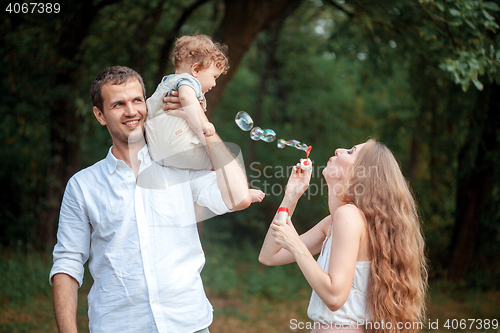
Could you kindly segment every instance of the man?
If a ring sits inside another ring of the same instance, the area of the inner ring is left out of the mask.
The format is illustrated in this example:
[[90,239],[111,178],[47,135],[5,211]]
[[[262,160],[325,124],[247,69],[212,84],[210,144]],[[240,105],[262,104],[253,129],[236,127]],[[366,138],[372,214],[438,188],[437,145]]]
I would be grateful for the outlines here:
[[[244,171],[217,135],[205,138],[215,171],[194,171],[163,167],[151,161],[144,138],[144,123],[147,115],[144,84],[139,74],[129,68],[116,66],[107,69],[98,74],[93,83],[91,91],[95,118],[107,128],[112,139],[112,145],[106,158],[74,175],[67,184],[61,208],[57,243],[54,249],[54,262],[49,279],[54,287],[54,309],[59,332],[76,332],[77,291],[83,280],[84,264],[89,258],[89,268],[95,282],[88,296],[89,308],[89,326],[91,332],[207,332],[212,319],[212,308],[204,293],[200,275],[204,262],[204,256],[197,231],[194,210],[194,202],[219,214],[247,208],[251,200]],[[173,98],[174,105],[166,108],[179,106],[178,99]],[[182,111],[168,111],[181,116]]]

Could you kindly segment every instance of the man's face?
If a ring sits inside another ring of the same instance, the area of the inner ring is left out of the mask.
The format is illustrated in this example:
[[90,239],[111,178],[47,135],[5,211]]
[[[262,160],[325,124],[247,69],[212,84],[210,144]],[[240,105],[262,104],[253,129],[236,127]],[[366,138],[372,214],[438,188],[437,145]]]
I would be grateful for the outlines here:
[[94,106],[94,114],[99,122],[107,127],[115,147],[125,144],[133,143],[143,138],[144,128],[144,123],[146,120],[147,110],[142,88],[141,84],[136,79],[131,79],[119,85],[114,85],[111,83],[104,84],[101,89],[101,93],[103,98],[103,111]]

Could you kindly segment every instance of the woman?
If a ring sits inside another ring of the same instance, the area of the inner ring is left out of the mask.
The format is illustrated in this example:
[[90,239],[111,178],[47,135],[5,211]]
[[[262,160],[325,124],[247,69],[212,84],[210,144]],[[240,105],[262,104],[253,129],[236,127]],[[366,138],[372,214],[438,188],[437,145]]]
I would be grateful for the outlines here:
[[[421,327],[424,315],[427,280],[426,261],[424,255],[424,244],[414,198],[395,158],[387,147],[373,140],[369,140],[350,149],[337,149],[334,156],[330,158],[323,172],[328,188],[328,203],[330,214],[303,235],[298,235],[290,219],[285,223],[273,219],[261,250],[259,261],[266,265],[282,265],[296,261],[313,290],[307,315],[315,322],[313,332],[376,332],[415,332]],[[289,180],[281,206],[288,208],[291,216],[299,199],[307,188],[312,173],[295,167]],[[312,255],[322,252],[316,263]]]

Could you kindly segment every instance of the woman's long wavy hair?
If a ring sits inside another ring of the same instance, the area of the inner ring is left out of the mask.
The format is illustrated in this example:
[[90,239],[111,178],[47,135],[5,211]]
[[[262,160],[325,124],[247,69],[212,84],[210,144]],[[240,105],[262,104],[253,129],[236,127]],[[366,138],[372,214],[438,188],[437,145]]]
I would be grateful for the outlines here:
[[[372,323],[377,325],[366,325],[369,332],[416,332],[425,318],[425,309],[427,282],[427,265],[424,253],[424,242],[415,201],[407,181],[404,177],[394,156],[386,146],[373,140],[368,140],[359,153],[347,178],[346,191],[339,197],[341,201],[354,204],[364,213],[367,225],[369,241],[369,253],[372,259],[368,288],[367,301]],[[393,329],[387,328],[389,321]],[[384,321],[384,328],[380,325]]]

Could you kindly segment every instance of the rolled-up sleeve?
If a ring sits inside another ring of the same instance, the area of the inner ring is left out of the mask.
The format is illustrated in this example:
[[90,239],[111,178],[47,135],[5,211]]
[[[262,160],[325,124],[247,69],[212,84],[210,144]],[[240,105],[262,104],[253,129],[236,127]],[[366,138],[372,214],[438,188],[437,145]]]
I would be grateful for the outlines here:
[[57,243],[54,248],[53,255],[53,265],[50,272],[49,281],[52,285],[52,278],[55,274],[62,273],[68,274],[77,280],[80,286],[82,285],[84,273],[84,263],[89,259],[91,228],[87,212],[83,193],[74,176],[69,181],[65,191],[61,207],[59,221],[59,226],[57,236]]
[[191,171],[191,187],[194,199],[194,200],[198,205],[206,207],[216,214],[221,215],[230,211],[230,210],[223,201],[221,193],[217,183],[216,173],[213,171],[207,171],[203,170],[201,171]]

